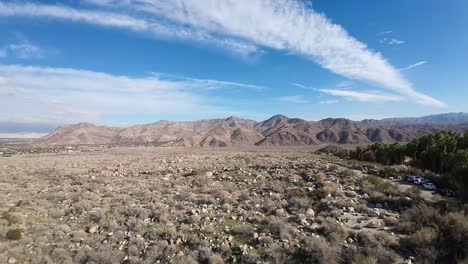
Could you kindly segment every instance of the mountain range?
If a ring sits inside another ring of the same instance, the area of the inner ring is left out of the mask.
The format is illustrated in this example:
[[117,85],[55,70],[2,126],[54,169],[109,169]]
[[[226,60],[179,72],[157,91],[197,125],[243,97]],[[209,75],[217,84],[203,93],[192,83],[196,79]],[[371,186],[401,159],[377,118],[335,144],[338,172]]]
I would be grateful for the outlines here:
[[444,113],[446,114],[431,115],[420,117],[414,117],[392,118],[388,118],[379,120],[371,119],[366,119],[360,122],[366,124],[383,125],[392,126],[390,125],[417,124],[436,124],[440,125],[459,124],[468,123],[468,113]]
[[195,121],[161,121],[153,123],[133,126],[123,128],[119,127],[99,126],[89,123],[82,123],[63,126],[32,143],[43,145],[109,144],[142,144],[149,143],[160,146],[185,147],[200,146],[204,147],[243,146],[253,145],[262,146],[274,146],[336,144],[366,144],[376,142],[407,142],[422,135],[444,130],[458,131],[460,132],[468,130],[468,114],[443,114],[418,118],[394,118],[390,119],[354,121],[342,118],[329,118],[318,121],[308,121],[297,118],[289,118],[283,115],[276,115],[264,121],[259,122],[231,116],[225,119],[207,119]]

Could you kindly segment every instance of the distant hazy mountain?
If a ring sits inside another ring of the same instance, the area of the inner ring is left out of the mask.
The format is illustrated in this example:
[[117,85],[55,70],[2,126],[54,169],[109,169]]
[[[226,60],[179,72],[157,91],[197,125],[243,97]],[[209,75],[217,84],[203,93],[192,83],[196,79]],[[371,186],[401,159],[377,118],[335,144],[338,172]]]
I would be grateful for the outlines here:
[[289,118],[283,115],[276,115],[267,120],[260,122],[234,117],[223,119],[210,119],[187,122],[161,121],[155,123],[133,126],[125,128],[98,126],[88,123],[83,123],[60,127],[48,135],[35,141],[36,144],[60,145],[83,144],[106,144],[110,143],[121,144],[135,144],[150,143],[162,146],[178,146],[182,147],[199,146],[232,146],[253,145],[262,146],[315,145],[328,143],[345,144],[363,144],[375,142],[406,142],[416,137],[433,132],[444,130],[463,131],[468,129],[468,122],[460,125],[461,121],[452,124],[447,120],[454,120],[453,114],[432,118],[427,117],[420,119],[431,120],[433,123],[418,121],[411,123],[411,119],[395,119],[398,121],[378,120],[368,120],[359,122],[341,118],[336,119],[330,118],[315,122],[296,118]]
[[447,125],[451,124],[453,125],[459,124],[468,123],[468,113],[448,113],[444,114],[432,115],[421,117],[416,117],[394,118],[389,118],[380,120],[368,119],[362,121],[363,124],[380,125],[398,125],[407,124],[405,125],[412,124],[430,124]]
[[57,124],[38,123],[16,122],[7,121],[5,122],[0,122],[0,133],[48,133],[57,127]]

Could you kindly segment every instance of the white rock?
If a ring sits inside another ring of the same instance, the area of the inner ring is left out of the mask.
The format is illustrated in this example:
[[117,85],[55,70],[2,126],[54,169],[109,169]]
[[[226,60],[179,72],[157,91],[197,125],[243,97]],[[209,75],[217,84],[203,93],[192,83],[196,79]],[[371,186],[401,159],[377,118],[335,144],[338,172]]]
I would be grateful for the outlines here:
[[91,226],[89,229],[88,227],[88,232],[94,234],[92,233],[96,233],[99,229],[99,225],[95,225]]
[[204,173],[206,175],[204,176],[211,177],[213,176],[213,173],[214,172],[208,171]]
[[286,215],[286,213],[284,209],[283,208],[275,210],[275,215],[279,217],[282,217]]
[[372,228],[379,228],[381,226],[381,222],[377,220],[374,220],[370,221],[367,225],[367,227]]
[[315,212],[312,208],[308,208],[310,209],[307,209],[306,213],[307,217],[314,217],[315,216]]

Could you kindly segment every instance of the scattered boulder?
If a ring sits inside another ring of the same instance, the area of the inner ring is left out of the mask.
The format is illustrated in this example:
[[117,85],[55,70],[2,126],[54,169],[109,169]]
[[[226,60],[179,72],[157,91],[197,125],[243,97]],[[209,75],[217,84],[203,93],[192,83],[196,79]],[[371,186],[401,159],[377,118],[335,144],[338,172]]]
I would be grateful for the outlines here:
[[312,208],[308,208],[310,209],[307,209],[306,214],[306,216],[310,219],[315,217],[315,212]]
[[377,220],[371,220],[371,222],[370,220],[366,226],[370,228],[377,228],[381,227],[381,221]]
[[87,231],[89,233],[93,234],[98,232],[100,227],[99,225],[94,225],[90,227],[89,227]]

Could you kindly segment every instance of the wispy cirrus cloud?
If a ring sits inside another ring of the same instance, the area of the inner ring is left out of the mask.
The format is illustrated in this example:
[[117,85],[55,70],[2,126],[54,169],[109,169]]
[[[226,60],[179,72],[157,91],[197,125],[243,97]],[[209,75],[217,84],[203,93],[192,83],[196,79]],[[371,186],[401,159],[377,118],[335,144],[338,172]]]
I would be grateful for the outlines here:
[[352,86],[352,82],[348,81],[343,81],[339,82],[336,86],[337,87],[344,88]]
[[95,122],[101,120],[107,116],[133,115],[150,114],[156,116],[174,116],[200,112],[209,113],[214,116],[229,115],[234,113],[224,105],[212,100],[212,96],[216,94],[216,89],[252,89],[254,93],[258,85],[226,81],[167,77],[162,78],[152,75],[140,77],[125,76],[79,69],[44,67],[0,64],[0,88],[6,93],[0,93],[0,105],[9,111],[0,114],[0,120],[18,121],[27,118],[30,122],[66,123],[86,121]]
[[[25,16],[50,17],[90,23],[104,26],[126,28],[131,30],[159,36],[206,42],[211,43],[246,54],[252,54],[265,47],[298,55],[309,59],[334,73],[352,79],[368,82],[408,97],[421,104],[438,107],[446,106],[443,102],[415,90],[409,81],[379,53],[372,51],[363,43],[354,38],[341,26],[333,23],[324,15],[315,11],[308,5],[301,1],[291,0],[221,0],[162,0],[158,1],[140,0],[117,1],[113,0],[87,0],[89,5],[82,9],[60,6],[25,3],[15,4],[0,4],[0,15],[6,16],[21,15]],[[88,8],[97,6],[98,10],[92,10]]]
[[320,89],[319,91],[323,93],[353,101],[366,102],[393,102],[404,101],[403,97],[397,95],[372,91],[361,92],[348,90],[332,89]]
[[404,44],[407,42],[394,38],[383,38],[384,39],[380,40],[380,43],[384,44],[393,45],[399,45]]
[[378,36],[382,36],[391,34],[394,32],[391,30],[385,30],[387,31],[382,31],[377,33],[376,35]]
[[395,45],[399,45],[404,44],[407,42],[389,36],[393,34],[393,31],[391,30],[386,30],[388,31],[384,31],[377,33],[377,36],[383,37],[380,41],[381,44]]
[[[117,13],[113,11],[104,11],[85,9],[79,9],[62,5],[51,5],[31,3],[4,3],[0,2],[0,16],[19,16],[44,17],[81,22],[107,27],[113,27],[131,30],[137,32],[149,34],[156,37],[165,38],[188,39],[200,42],[210,43],[228,49],[245,56],[258,52],[258,48],[254,45],[234,39],[228,38],[217,38],[212,36],[204,31],[188,28],[182,25],[168,24],[163,23],[157,19],[144,19],[125,14]],[[102,4],[107,1],[95,1],[96,4],[100,3]]]
[[30,42],[26,40],[22,40],[22,41],[15,43],[9,44],[5,46],[0,48],[0,58],[11,57],[13,57],[21,59],[28,59],[41,58],[43,54],[43,50],[39,47],[30,43]]
[[298,83],[289,83],[289,85],[290,85],[304,89],[307,89],[308,87],[302,84]]
[[303,97],[305,96],[299,95],[293,95],[291,96],[285,96],[274,98],[274,100],[280,102],[285,103],[300,104],[304,104],[309,102]]
[[335,104],[339,103],[339,100],[322,100],[324,101],[320,101],[319,103],[324,105],[328,105]]
[[409,65],[406,67],[399,69],[402,71],[408,70],[424,65],[428,63],[427,61],[419,61],[419,62]]
[[151,74],[159,78],[165,78],[173,80],[183,81],[187,83],[195,84],[199,87],[201,86],[212,89],[232,87],[233,88],[243,88],[247,89],[262,90],[267,88],[265,86],[250,84],[241,83],[215,80],[205,79],[200,79],[181,76],[164,73],[158,72],[152,72]]

